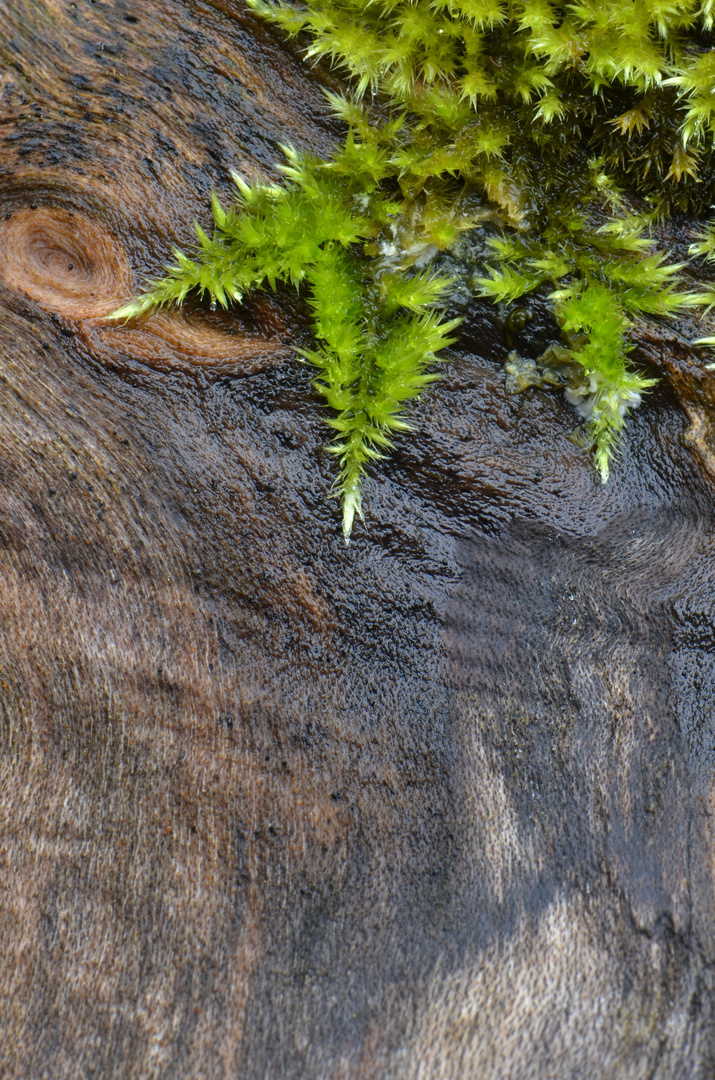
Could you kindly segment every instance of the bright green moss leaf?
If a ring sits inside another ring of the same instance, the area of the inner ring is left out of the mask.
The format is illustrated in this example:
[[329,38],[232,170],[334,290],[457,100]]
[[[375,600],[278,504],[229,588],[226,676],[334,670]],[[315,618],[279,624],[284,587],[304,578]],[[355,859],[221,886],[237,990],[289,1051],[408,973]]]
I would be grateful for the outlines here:
[[[437,376],[440,350],[451,342],[456,323],[443,321],[440,308],[452,283],[429,272],[430,260],[487,217],[504,228],[480,274],[468,276],[477,292],[509,305],[537,288],[549,295],[572,373],[566,393],[584,421],[596,465],[605,483],[629,412],[653,382],[633,366],[629,336],[636,319],[672,316],[687,305],[713,306],[715,288],[686,293],[678,280],[683,264],[672,264],[650,237],[652,227],[672,212],[704,213],[715,200],[715,79],[714,0],[582,0],[570,4],[535,0],[247,0],[249,7],[290,35],[302,35],[307,61],[324,60],[344,71],[347,94],[328,98],[347,128],[345,138],[326,162],[286,149],[282,185],[236,178],[235,202],[227,210],[213,197],[214,232],[211,238],[197,227],[198,245],[192,258],[177,251],[165,277],[113,317],[137,317],[157,306],[180,303],[193,291],[225,307],[253,290],[284,283],[301,288],[312,311],[315,346],[303,355],[316,369],[315,387],[326,401],[346,540],[362,510],[362,487],[368,468],[410,429],[404,410]],[[706,227],[690,256],[715,260],[715,225]]]

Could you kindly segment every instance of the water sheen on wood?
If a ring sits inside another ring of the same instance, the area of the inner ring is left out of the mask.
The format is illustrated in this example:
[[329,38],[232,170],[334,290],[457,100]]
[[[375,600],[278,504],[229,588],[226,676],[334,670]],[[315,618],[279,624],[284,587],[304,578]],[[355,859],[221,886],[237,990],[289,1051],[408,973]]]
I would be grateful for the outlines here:
[[[469,307],[461,352],[414,412],[415,432],[368,483],[366,522],[344,548],[321,406],[292,350],[306,342],[307,313],[291,295],[262,296],[227,316],[198,304],[133,325],[113,326],[101,318],[159,272],[175,245],[190,246],[193,218],[207,224],[211,188],[228,201],[230,168],[274,178],[282,142],[326,152],[337,131],[321,91],[332,82],[230,0],[79,1],[0,0],[0,1044],[2,1077],[294,1080],[572,1080],[711,1077],[713,1066],[715,662],[715,512],[707,409],[714,390],[672,331],[641,346],[667,352],[673,374],[633,416],[625,455],[603,488],[586,454],[568,439],[577,418],[559,395],[533,390],[514,398],[504,392],[505,337],[494,310]],[[542,349],[550,336],[539,307],[518,349]]]

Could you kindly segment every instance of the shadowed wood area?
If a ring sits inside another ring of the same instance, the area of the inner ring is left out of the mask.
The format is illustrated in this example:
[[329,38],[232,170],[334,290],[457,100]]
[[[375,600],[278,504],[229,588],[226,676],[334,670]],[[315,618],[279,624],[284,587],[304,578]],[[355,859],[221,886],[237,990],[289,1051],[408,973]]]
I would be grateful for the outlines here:
[[[293,349],[308,340],[306,309],[290,293],[264,294],[226,315],[196,303],[125,327],[102,322],[204,224],[212,188],[228,200],[230,170],[275,177],[281,142],[326,152],[339,132],[321,92],[333,76],[302,65],[300,51],[247,15],[237,1],[0,0],[0,1076],[21,1080],[86,1078],[392,1080],[689,1080],[714,1074],[715,507],[708,414],[714,383],[673,330],[643,336],[643,358],[666,355],[670,375],[633,416],[623,457],[603,488],[586,454],[568,439],[577,418],[561,396],[537,390],[509,397],[501,366],[508,350],[495,308],[469,303],[460,353],[414,411],[415,433],[366,485],[366,521],[344,547],[322,408]],[[540,349],[551,333],[539,310],[520,349]]]

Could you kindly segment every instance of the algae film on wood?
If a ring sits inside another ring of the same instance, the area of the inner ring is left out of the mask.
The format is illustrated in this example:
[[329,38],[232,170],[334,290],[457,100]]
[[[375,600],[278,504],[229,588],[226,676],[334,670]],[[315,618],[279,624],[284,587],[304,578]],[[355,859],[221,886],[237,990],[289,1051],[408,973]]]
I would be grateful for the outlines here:
[[[347,133],[330,158],[323,161],[285,146],[282,184],[235,177],[235,200],[227,210],[213,197],[213,236],[197,227],[198,245],[191,257],[178,251],[164,278],[112,316],[130,319],[198,292],[226,308],[252,291],[285,283],[304,290],[312,311],[314,347],[302,354],[316,369],[315,386],[328,404],[346,541],[361,510],[365,470],[393,447],[396,435],[410,431],[406,408],[439,374],[440,350],[453,341],[457,323],[442,316],[451,281],[429,269],[434,255],[451,247],[462,233],[490,220],[490,257],[470,284],[475,293],[509,305],[535,290],[546,291],[562,336],[558,366],[567,373],[567,395],[584,419],[582,433],[605,483],[628,413],[654,381],[634,366],[629,334],[638,319],[672,316],[687,307],[713,305],[715,292],[705,286],[687,291],[680,278],[684,264],[671,264],[650,233],[670,214],[706,214],[715,200],[715,0],[602,0],[568,5],[539,0],[306,0],[246,0],[254,11],[303,43],[306,62],[327,61],[344,71],[346,93],[328,97]],[[706,226],[690,255],[715,259],[715,227]]]

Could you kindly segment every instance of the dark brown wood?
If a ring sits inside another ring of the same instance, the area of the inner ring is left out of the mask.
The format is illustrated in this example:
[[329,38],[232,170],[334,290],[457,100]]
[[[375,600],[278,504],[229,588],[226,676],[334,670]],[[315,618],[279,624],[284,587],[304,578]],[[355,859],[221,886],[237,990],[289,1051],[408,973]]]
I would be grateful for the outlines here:
[[[495,312],[470,307],[460,354],[414,412],[415,433],[367,484],[366,520],[347,549],[342,540],[322,409],[292,348],[306,338],[306,313],[290,294],[258,298],[227,317],[197,304],[132,327],[112,327],[101,318],[160,269],[174,245],[190,246],[193,218],[206,222],[211,188],[228,197],[230,169],[273,176],[283,142],[326,152],[337,132],[321,94],[332,75],[305,68],[298,54],[232,2],[0,0],[0,1076],[11,1078],[159,1078],[493,1080],[704,1078],[713,1074],[714,517],[708,435],[697,458],[681,438],[698,420],[706,434],[713,382],[676,335],[643,337],[643,353],[667,354],[674,389],[662,383],[633,418],[623,458],[606,488],[569,435],[576,419],[559,395],[537,391],[509,398],[500,367],[507,349]],[[534,348],[552,332],[539,314],[530,330]]]

